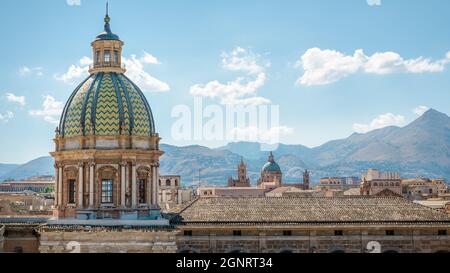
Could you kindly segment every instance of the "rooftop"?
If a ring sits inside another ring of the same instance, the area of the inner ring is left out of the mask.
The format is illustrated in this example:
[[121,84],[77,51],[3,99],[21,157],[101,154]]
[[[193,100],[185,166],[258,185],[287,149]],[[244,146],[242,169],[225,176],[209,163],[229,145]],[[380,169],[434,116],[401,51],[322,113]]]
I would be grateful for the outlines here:
[[419,223],[442,222],[450,225],[450,217],[444,213],[421,205],[410,202],[402,198],[390,197],[336,197],[332,198],[318,197],[306,197],[304,198],[224,198],[198,199],[182,210],[180,221],[185,224],[210,224],[245,223],[249,224],[260,223],[268,224],[291,223],[303,224],[312,223],[382,223]]

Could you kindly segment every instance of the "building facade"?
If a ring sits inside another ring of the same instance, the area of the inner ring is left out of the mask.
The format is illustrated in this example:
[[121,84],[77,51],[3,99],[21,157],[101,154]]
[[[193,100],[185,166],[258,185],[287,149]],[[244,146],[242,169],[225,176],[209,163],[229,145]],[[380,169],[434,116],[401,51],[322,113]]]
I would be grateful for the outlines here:
[[381,172],[378,170],[370,168],[367,172],[362,175],[360,189],[362,195],[388,196],[402,196],[402,188],[400,174],[396,172]]

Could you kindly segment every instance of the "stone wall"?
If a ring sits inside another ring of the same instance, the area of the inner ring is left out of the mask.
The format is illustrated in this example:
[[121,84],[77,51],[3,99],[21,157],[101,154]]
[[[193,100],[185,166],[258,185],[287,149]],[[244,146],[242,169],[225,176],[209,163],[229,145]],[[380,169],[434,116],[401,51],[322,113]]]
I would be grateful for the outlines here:
[[72,252],[81,253],[173,253],[177,251],[175,236],[177,231],[169,230],[156,230],[134,229],[119,229],[115,230],[99,228],[67,231],[54,229],[43,228],[39,230],[40,236],[40,242],[39,251],[42,253],[68,253]]
[[[450,235],[438,235],[438,230],[449,230],[449,227],[435,227],[414,229],[408,228],[403,229],[399,228],[395,229],[394,235],[386,235],[386,227],[355,229],[344,229],[342,235],[335,235],[335,230],[339,227],[332,227],[325,229],[296,230],[291,227],[290,235],[283,235],[283,230],[275,230],[269,229],[259,231],[256,226],[253,230],[247,227],[242,230],[242,236],[233,236],[233,231],[236,227],[232,229],[195,229],[188,231],[193,235],[186,235],[183,230],[177,238],[178,252],[221,253],[237,252],[254,253],[278,253],[283,252],[304,253],[313,252],[322,253],[339,252],[354,253],[371,252],[373,245],[380,252],[421,253],[431,253],[443,251],[450,252]],[[183,227],[184,230],[189,230],[189,227]]]

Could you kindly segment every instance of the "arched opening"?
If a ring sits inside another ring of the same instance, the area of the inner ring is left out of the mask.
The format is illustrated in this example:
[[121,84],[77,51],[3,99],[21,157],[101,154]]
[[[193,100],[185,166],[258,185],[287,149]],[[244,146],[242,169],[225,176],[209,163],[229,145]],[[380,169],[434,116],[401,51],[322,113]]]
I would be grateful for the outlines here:
[[166,186],[169,187],[171,186],[171,182],[170,179],[167,179],[166,182]]

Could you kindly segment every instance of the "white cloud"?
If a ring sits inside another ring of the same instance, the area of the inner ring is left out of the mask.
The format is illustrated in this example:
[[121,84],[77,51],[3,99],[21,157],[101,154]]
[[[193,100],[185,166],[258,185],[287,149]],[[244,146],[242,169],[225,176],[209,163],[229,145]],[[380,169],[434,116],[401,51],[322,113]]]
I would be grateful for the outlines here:
[[60,74],[58,74],[54,76],[56,80],[62,81],[69,84],[74,84],[76,80],[77,80],[88,75],[89,66],[93,61],[89,57],[83,56],[79,61],[79,65],[71,65],[66,73]]
[[442,59],[434,61],[428,58],[421,57],[414,59],[403,59],[398,53],[392,52],[377,52],[370,56],[365,55],[364,51],[361,49],[356,50],[353,55],[346,55],[336,50],[312,48],[307,50],[297,63],[297,67],[301,67],[305,73],[298,79],[296,84],[309,86],[330,84],[336,82],[345,77],[361,72],[371,74],[383,75],[395,73],[425,73],[442,72],[450,61],[450,52]]
[[17,96],[11,93],[7,93],[6,96],[7,100],[10,102],[18,103],[19,105],[24,106],[26,104],[25,100],[25,96]]
[[19,74],[22,76],[27,76],[32,75],[39,76],[39,77],[44,75],[42,67],[33,67],[31,68],[27,66],[22,66],[19,70]]
[[237,127],[232,129],[230,133],[233,140],[246,141],[255,141],[264,142],[269,144],[278,143],[282,136],[290,135],[294,133],[294,129],[290,127],[284,126],[271,127],[270,129],[266,130],[261,130],[260,128],[251,126],[249,127]]
[[5,122],[5,123],[7,122],[14,117],[14,113],[10,111],[8,111],[4,114],[1,114],[0,112],[0,122]]
[[131,55],[131,58],[123,58],[123,62],[126,66],[127,71],[126,75],[134,82],[144,91],[148,91],[165,92],[171,90],[168,84],[152,76],[144,70],[144,64],[159,64],[159,61],[155,57],[151,55],[144,51],[144,56],[138,59],[135,54]]
[[240,47],[236,47],[229,53],[222,53],[222,67],[227,70],[234,71],[241,71],[246,73],[248,75],[239,77],[232,81],[226,83],[222,83],[216,80],[203,84],[198,84],[191,86],[190,91],[192,95],[219,99],[221,104],[228,105],[257,105],[270,103],[269,99],[262,97],[255,96],[257,90],[265,84],[266,78],[265,68],[271,65],[269,63],[262,65],[258,64],[259,55],[255,54],[249,50]]
[[141,59],[143,63],[152,64],[160,64],[159,60],[154,56],[144,51],[144,55]]
[[365,124],[355,123],[353,125],[353,130],[358,133],[366,133],[373,130],[383,128],[389,126],[399,126],[403,124],[404,124],[405,120],[404,116],[399,115],[395,115],[391,113],[385,113],[387,114],[382,114],[372,120],[373,121],[369,124]]
[[58,101],[53,98],[52,96],[46,95],[48,96],[44,96],[44,100],[42,106],[42,108],[38,110],[32,110],[29,112],[31,116],[40,117],[42,117],[46,122],[54,124],[58,124],[60,116],[63,110],[64,105],[63,102]]
[[381,6],[382,3],[381,0],[366,0],[368,5],[371,6]]
[[[144,91],[157,91],[162,92],[171,90],[168,84],[155,78],[144,70],[144,64],[160,64],[159,60],[152,55],[144,51],[143,57],[137,58],[134,54],[129,58],[122,57],[122,61],[126,67],[126,75],[140,87]],[[75,65],[71,65],[66,73],[55,75],[55,79],[62,81],[69,84],[74,84],[76,81],[88,76],[89,67],[93,62],[93,60],[85,56],[79,60],[79,64]]]
[[70,6],[80,6],[81,4],[81,0],[66,0],[66,3]]
[[425,112],[429,110],[429,107],[425,106],[420,105],[422,106],[417,106],[417,107],[413,109],[413,113],[414,113],[419,116],[423,115]]

